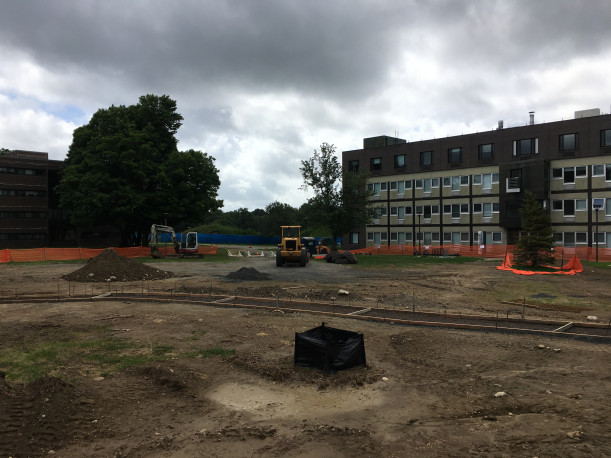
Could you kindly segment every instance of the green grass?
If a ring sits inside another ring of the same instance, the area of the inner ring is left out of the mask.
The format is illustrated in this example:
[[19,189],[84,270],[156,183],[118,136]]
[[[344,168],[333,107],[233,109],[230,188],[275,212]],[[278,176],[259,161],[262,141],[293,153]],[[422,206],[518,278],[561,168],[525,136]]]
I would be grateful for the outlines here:
[[176,353],[173,346],[157,344],[149,345],[108,337],[94,340],[65,340],[49,342],[42,342],[26,347],[21,346],[0,350],[0,368],[5,370],[9,379],[21,382],[28,383],[45,376],[54,376],[62,378],[73,376],[75,368],[85,368],[85,373],[98,373],[106,375],[131,367],[168,359],[173,357],[190,358],[206,358],[216,356],[227,356],[235,354],[235,351],[218,347],[207,349],[199,349]]
[[448,258],[429,256],[390,255],[357,255],[358,262],[354,267],[367,268],[379,268],[416,267],[434,264],[460,264],[481,261],[481,258],[460,256],[461,257],[446,257]]
[[608,261],[604,262],[599,261],[598,263],[594,261],[581,261],[581,264],[584,266],[599,268],[604,269],[611,269],[611,262]]

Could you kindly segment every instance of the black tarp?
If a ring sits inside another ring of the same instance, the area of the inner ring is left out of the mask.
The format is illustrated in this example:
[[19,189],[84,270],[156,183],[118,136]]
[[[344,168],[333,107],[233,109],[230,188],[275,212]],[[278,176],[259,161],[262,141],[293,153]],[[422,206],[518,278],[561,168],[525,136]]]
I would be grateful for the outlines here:
[[322,323],[322,325],[307,331],[295,334],[295,345],[294,364],[302,366],[319,368],[326,372],[333,372],[359,365],[366,366],[366,361],[363,334],[329,327]]

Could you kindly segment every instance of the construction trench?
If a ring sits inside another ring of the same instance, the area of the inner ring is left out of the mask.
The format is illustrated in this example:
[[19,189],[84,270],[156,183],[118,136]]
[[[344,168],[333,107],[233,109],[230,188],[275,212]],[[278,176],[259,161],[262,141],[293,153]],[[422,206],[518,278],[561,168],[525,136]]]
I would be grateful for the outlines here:
[[324,302],[274,298],[249,297],[221,294],[199,294],[167,292],[146,293],[143,286],[142,292],[129,292],[109,291],[96,295],[92,286],[92,294],[73,294],[71,288],[68,296],[62,296],[58,285],[58,295],[38,295],[4,296],[0,297],[0,303],[35,303],[105,301],[118,301],[170,303],[174,302],[196,306],[221,307],[229,307],[287,313],[307,313],[320,315],[388,323],[393,325],[414,326],[427,326],[441,328],[491,332],[533,334],[553,337],[577,339],[595,343],[611,344],[611,321],[607,324],[530,319],[524,318],[524,310],[512,309],[503,314],[498,313],[494,316],[459,314],[416,311],[415,306],[393,307],[393,308],[340,305],[333,302]]

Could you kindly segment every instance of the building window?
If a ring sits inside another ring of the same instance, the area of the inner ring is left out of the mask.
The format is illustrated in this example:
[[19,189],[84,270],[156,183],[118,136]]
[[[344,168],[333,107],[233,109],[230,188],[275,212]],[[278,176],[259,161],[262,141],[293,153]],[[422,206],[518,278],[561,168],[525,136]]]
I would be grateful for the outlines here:
[[559,140],[559,147],[560,151],[574,151],[578,149],[578,136],[577,132],[572,134],[560,135]]
[[9,167],[0,167],[0,173],[4,173],[21,175],[40,176],[46,176],[46,170],[42,169],[31,169],[27,168]]
[[461,182],[460,176],[453,176],[455,177],[451,177],[452,184],[451,185],[451,190],[454,191],[459,191]]
[[443,177],[443,186],[446,187],[450,187],[451,185],[451,177]]
[[415,189],[422,189],[423,187],[423,181],[422,179],[418,179],[416,180],[415,181]]
[[373,171],[377,170],[381,170],[382,166],[382,162],[381,158],[371,158],[370,161],[370,170]]
[[473,206],[473,213],[481,213],[482,211],[482,204],[480,203],[474,203]]
[[439,186],[439,178],[432,178],[431,181],[431,186],[434,188],[438,188]]
[[492,242],[495,243],[502,243],[502,232],[493,232],[492,235]]
[[404,181],[401,181],[397,182],[397,193],[401,195],[403,195],[405,191],[405,183]]
[[423,151],[425,152],[420,152],[420,165],[423,166],[431,166],[432,164],[432,151]]
[[564,200],[564,216],[574,216],[575,214],[575,201],[573,200]]
[[404,154],[400,155],[395,155],[394,158],[394,164],[395,168],[405,167],[406,163],[406,155]]
[[606,130],[601,130],[601,146],[605,147],[606,146],[611,146],[611,129],[604,129]]
[[587,233],[585,232],[577,232],[576,234],[575,232],[576,239],[576,243],[587,243]]
[[513,143],[513,156],[526,156],[536,154],[538,154],[538,138],[533,138],[531,139],[527,139],[515,140]]
[[390,190],[392,191],[396,191],[397,189],[397,182],[393,182],[395,181],[391,182],[390,183]]
[[350,172],[355,172],[355,173],[359,171],[359,161],[357,160],[351,160],[353,161],[349,161],[348,166]]
[[0,189],[0,196],[23,197],[46,197],[46,191],[25,190],[7,189]]
[[492,203],[483,203],[483,216],[484,218],[488,218],[492,217]]
[[372,232],[367,232],[367,240],[369,241],[373,241],[374,239],[374,233]]
[[462,160],[462,148],[458,147],[456,148],[452,148],[448,150],[448,163],[460,163]]
[[428,179],[424,179],[423,182],[423,192],[428,193],[432,192],[431,191],[431,184],[432,180],[430,178]]
[[606,164],[605,180],[607,181],[611,181],[611,164]]
[[601,164],[602,165],[592,165],[592,176],[604,176],[605,174],[605,166]]
[[391,207],[390,212],[391,216],[397,216],[398,212],[398,207]]
[[587,200],[585,199],[576,199],[575,202],[575,210],[578,211],[586,211],[587,209]]
[[474,174],[476,175],[472,175],[472,183],[475,185],[481,185],[482,181],[482,175],[480,174]]
[[403,220],[405,217],[405,207],[398,207],[397,210],[397,216],[399,220]]
[[353,244],[358,244],[359,242],[359,232],[350,232],[350,243]]
[[575,245],[575,233],[571,232],[565,232],[564,235],[564,246],[567,247],[574,247]]
[[411,216],[412,214],[412,207],[410,206],[406,206],[405,209],[405,214]]
[[494,148],[492,143],[488,143],[490,144],[482,144],[478,146],[478,159],[481,160],[488,160],[493,158],[493,156]]
[[412,188],[412,180],[406,180],[405,183],[405,189],[407,190],[411,190]]

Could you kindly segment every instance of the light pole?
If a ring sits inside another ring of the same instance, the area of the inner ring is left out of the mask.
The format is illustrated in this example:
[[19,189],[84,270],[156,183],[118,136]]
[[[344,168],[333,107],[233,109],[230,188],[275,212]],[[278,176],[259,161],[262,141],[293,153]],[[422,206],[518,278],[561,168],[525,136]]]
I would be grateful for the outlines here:
[[599,238],[598,231],[598,214],[599,210],[604,206],[605,200],[604,198],[594,198],[593,200],[592,198],[593,208],[596,213],[596,222],[595,243],[596,261],[598,264],[598,242]]

